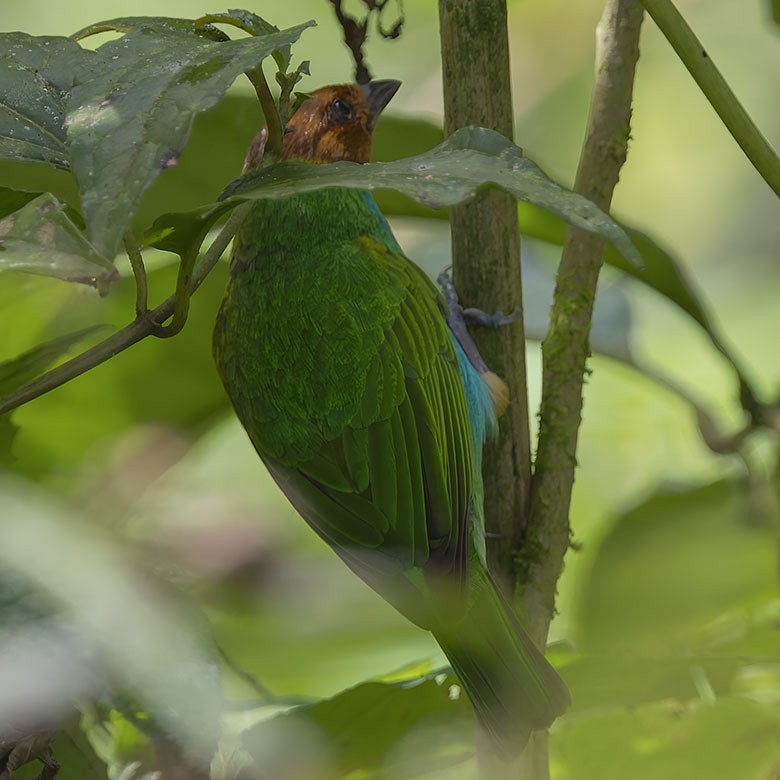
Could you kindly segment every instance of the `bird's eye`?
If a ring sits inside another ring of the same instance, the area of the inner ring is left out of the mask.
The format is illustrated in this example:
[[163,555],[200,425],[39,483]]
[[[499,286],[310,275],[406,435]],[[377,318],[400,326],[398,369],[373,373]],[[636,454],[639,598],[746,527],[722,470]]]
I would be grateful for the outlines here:
[[337,122],[344,123],[349,122],[353,117],[353,109],[351,104],[345,100],[340,98],[333,101],[331,105],[331,113],[333,117]]

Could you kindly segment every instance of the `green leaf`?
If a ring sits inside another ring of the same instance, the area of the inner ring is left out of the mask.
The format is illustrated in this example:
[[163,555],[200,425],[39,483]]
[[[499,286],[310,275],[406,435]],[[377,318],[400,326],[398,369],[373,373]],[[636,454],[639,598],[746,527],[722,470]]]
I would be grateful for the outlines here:
[[146,232],[144,236],[144,244],[163,250],[175,253],[181,256],[193,249],[199,247],[205,238],[208,232],[220,217],[235,207],[238,203],[232,202],[224,202],[216,205],[210,205],[193,211],[164,214],[159,217]]
[[86,238],[70,216],[69,209],[50,194],[46,193],[36,197],[23,206],[0,221],[0,271],[19,271],[50,276],[65,280],[93,285],[103,292],[109,283],[118,279],[118,274],[112,264],[102,256]]
[[245,71],[282,46],[293,43],[311,23],[261,37],[219,42],[200,36],[191,20],[138,18],[116,20],[99,24],[89,30],[115,29],[126,34],[103,45],[95,53],[92,77],[74,86],[67,103],[68,144],[73,162],[73,171],[81,188],[83,210],[92,242],[102,255],[113,258],[121,237],[138,206],[142,194],[162,172],[176,164],[189,135],[194,116],[216,104],[233,81]]
[[[243,30],[253,36],[263,36],[279,32],[279,28],[256,14],[243,9],[231,9],[226,13],[207,14],[196,21],[199,27],[204,23],[213,24],[228,24]],[[289,44],[281,47],[274,53],[275,58],[282,69],[286,69],[289,64],[291,55],[291,47]]]
[[79,342],[91,334],[106,326],[96,325],[63,335],[39,345],[28,351],[10,360],[0,363],[0,397],[5,397],[39,376],[57,360],[68,352]]
[[[371,771],[383,767],[389,777],[413,777],[438,768],[457,765],[472,757],[474,724],[470,706],[462,692],[458,698],[452,692],[460,689],[455,678],[440,673],[397,683],[367,682],[342,692],[331,698],[298,707],[264,722],[244,733],[242,742],[260,767],[281,762],[289,769],[291,758],[299,761],[302,754],[310,766],[333,766],[341,774],[356,770]],[[292,741],[299,747],[292,751]]]
[[[756,405],[757,394],[745,374],[736,355],[723,341],[710,317],[704,302],[688,279],[682,264],[645,233],[623,225],[624,230],[644,260],[644,267],[640,269],[628,262],[609,244],[605,250],[605,262],[628,274],[674,303],[693,319],[708,335],[713,345],[731,365],[739,381],[743,403],[749,411]],[[521,232],[525,235],[555,244],[562,245],[565,238],[565,225],[553,215],[533,205],[520,203],[519,210]]]
[[716,696],[731,694],[737,673],[744,659],[737,654],[680,654],[677,658],[666,655],[646,655],[641,647],[632,652],[607,652],[582,656],[567,664],[562,671],[573,698],[572,718],[577,719],[585,714],[613,707],[630,707],[672,699],[689,700],[698,698],[700,693],[697,683],[706,678],[706,686]]
[[349,162],[340,162],[325,166],[288,161],[245,175],[229,186],[222,197],[264,198],[279,197],[329,187],[352,187],[364,189],[390,188],[402,192],[427,206],[438,208],[462,202],[472,197],[485,186],[498,186],[519,198],[545,208],[575,226],[609,239],[629,262],[641,265],[641,257],[623,230],[613,220],[590,201],[555,184],[530,159],[523,157],[521,149],[496,132],[483,128],[471,127],[458,130],[441,145],[422,155],[392,162],[360,165]]
[[76,82],[88,73],[95,54],[84,50],[75,42],[63,37],[34,37],[18,32],[0,34],[0,159],[39,162],[65,169],[70,167],[70,157],[65,143],[66,133],[64,124],[66,95]]

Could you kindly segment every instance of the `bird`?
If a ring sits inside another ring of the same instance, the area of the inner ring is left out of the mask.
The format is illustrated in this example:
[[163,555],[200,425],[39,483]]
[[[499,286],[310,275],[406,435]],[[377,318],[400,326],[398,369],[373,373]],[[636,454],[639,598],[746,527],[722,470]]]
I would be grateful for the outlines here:
[[[358,576],[409,620],[434,634],[498,755],[518,755],[534,730],[546,728],[570,706],[569,689],[532,640],[487,571],[481,473],[482,450],[505,400],[506,386],[490,371],[478,370],[447,322],[451,313],[440,290],[402,250],[371,194],[360,189],[330,188],[274,199],[256,199],[235,237],[227,289],[217,317],[213,341],[216,366],[233,407],[265,467],[302,518]],[[317,164],[369,161],[376,121],[401,84],[396,80],[324,86],[305,98],[284,128],[281,159]]]

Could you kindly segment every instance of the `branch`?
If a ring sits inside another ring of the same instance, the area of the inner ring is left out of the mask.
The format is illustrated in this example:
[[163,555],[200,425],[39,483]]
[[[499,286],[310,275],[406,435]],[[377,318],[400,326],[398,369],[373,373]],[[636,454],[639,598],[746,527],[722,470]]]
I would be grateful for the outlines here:
[[[47,372],[0,401],[0,415],[7,413],[81,375],[111,358],[150,335],[157,335],[163,323],[174,314],[178,297],[174,294],[157,307],[141,316],[137,316],[134,321],[108,338],[68,361]],[[188,287],[190,296],[194,293],[216,264],[235,234],[251,204],[247,203],[236,208],[193,272]]]
[[[530,503],[530,443],[525,358],[525,339],[522,318],[512,324],[493,330],[482,329],[473,335],[487,366],[509,384],[510,404],[501,419],[499,440],[486,448],[483,465],[485,517],[488,536],[488,560],[490,569],[506,593],[514,592],[513,553],[521,538]],[[473,123],[493,129],[512,139],[513,123],[505,0],[439,0],[446,134]],[[504,192],[490,191],[451,211],[452,249],[454,280],[462,305],[493,311],[512,312],[522,301],[519,237],[516,200]]]
[[[569,227],[559,268],[549,329],[543,344],[543,384],[539,438],[532,493],[531,514],[524,547],[517,559],[519,582],[528,611],[529,626],[536,641],[544,642],[554,608],[556,585],[570,540],[569,511],[576,462],[575,457],[582,405],[582,390],[589,348],[588,340],[598,275],[603,262],[603,240]],[[574,189],[608,211],[620,170],[626,158],[630,127],[632,91],[643,11],[639,0],[609,0],[597,29],[596,73],[588,124]]]
[[355,81],[359,84],[368,83],[372,77],[365,60],[363,49],[368,37],[368,26],[372,13],[378,16],[377,29],[382,38],[393,40],[400,36],[405,19],[399,3],[399,16],[393,25],[387,29],[382,26],[381,16],[390,0],[361,0],[366,10],[366,14],[361,21],[345,12],[341,0],[329,0],[334,9],[339,24],[342,29],[344,43],[351,51],[355,65]]
[[780,195],[780,159],[749,116],[691,29],[670,0],[642,0],[643,5],[674,49],[691,75],[722,121],[756,169],[776,194]]

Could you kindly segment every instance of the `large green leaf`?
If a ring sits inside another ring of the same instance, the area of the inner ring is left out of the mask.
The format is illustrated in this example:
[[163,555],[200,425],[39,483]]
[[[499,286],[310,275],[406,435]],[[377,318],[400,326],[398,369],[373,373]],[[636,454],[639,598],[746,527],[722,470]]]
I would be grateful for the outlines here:
[[[641,268],[629,262],[609,243],[605,249],[605,261],[637,279],[678,306],[706,331],[716,349],[727,359],[737,374],[746,408],[751,409],[755,404],[756,394],[746,377],[737,357],[722,340],[709,314],[706,304],[688,279],[683,266],[674,256],[646,234],[619,222],[642,257],[643,264]],[[375,136],[374,153],[379,160],[392,160],[418,154],[443,140],[443,132],[436,124],[422,120],[389,116],[379,122]],[[518,205],[519,224],[523,236],[562,246],[566,236],[566,223],[556,214],[529,202],[520,201]],[[383,211],[388,214],[446,219],[447,214],[431,208],[397,192],[384,191],[377,194],[377,201]]]
[[81,191],[83,209],[92,242],[104,256],[113,256],[121,236],[136,210],[143,191],[166,169],[176,165],[188,137],[194,115],[215,105],[236,77],[282,46],[292,44],[312,22],[280,32],[240,40],[216,41],[199,35],[193,21],[143,18],[108,21],[89,29],[115,29],[125,35],[102,46],[95,53],[92,77],[76,85],[67,100],[68,145]]
[[430,207],[439,208],[466,201],[487,185],[497,186],[524,200],[545,208],[574,226],[608,238],[628,261],[641,266],[641,257],[623,230],[609,216],[588,200],[557,185],[532,161],[522,155],[522,150],[500,134],[484,128],[470,127],[460,129],[439,146],[421,155],[392,162],[360,165],[349,162],[340,162],[325,166],[287,161],[245,175],[229,186],[222,197],[247,198],[279,198],[298,193],[332,187],[351,187],[365,189],[391,189],[399,191]]
[[112,264],[96,250],[73,221],[69,209],[47,192],[35,197],[22,207],[0,220],[0,271],[20,271],[50,276],[66,280],[90,284],[103,291],[110,282],[119,278]]
[[84,50],[74,41],[60,37],[35,37],[19,32],[0,34],[0,159],[41,162],[60,168],[69,168],[70,156],[66,145],[65,104],[67,95],[75,83],[90,73],[94,53]]
[[[702,305],[686,278],[678,262],[647,235],[626,225],[621,225],[641,254],[644,266],[641,270],[629,263],[611,246],[607,246],[604,257],[607,262],[634,276],[681,307],[706,329],[710,327]],[[443,131],[436,125],[425,120],[394,117],[390,115],[378,123],[374,143],[374,154],[378,160],[394,160],[419,154],[444,141]],[[520,228],[523,236],[562,246],[565,238],[566,223],[556,214],[530,203],[520,202],[518,206]],[[381,192],[376,196],[381,209],[389,214],[438,218],[446,218],[446,213],[432,209],[394,192]]]

